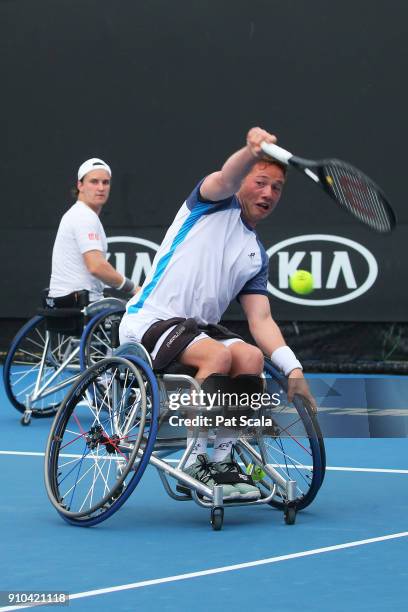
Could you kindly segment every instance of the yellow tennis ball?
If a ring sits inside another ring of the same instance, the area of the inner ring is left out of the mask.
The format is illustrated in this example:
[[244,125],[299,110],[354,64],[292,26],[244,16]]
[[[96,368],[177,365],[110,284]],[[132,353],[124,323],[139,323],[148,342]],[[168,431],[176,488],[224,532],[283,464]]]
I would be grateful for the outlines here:
[[258,481],[262,480],[266,477],[266,473],[260,466],[252,464],[248,464],[246,471],[247,474],[252,476],[253,481]]
[[291,289],[296,293],[302,295],[307,295],[313,291],[313,277],[311,273],[305,270],[298,270],[290,276],[289,283]]
[[266,476],[266,472],[259,466],[255,466],[252,476],[252,477],[254,481],[258,481],[263,480]]

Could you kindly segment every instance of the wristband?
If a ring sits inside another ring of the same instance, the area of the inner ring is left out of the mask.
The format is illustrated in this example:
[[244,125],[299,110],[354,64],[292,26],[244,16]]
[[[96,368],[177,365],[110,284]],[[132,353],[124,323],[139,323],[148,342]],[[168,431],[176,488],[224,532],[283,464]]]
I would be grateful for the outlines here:
[[123,277],[123,280],[120,285],[115,288],[118,290],[122,290],[122,288],[123,288],[125,284],[127,279],[125,278],[127,277]]
[[125,277],[123,277],[123,281],[122,282],[116,289],[120,291],[121,290],[131,293],[134,290],[135,286],[134,282],[129,279]]
[[287,346],[281,346],[274,351],[271,356],[271,360],[273,364],[279,368],[287,377],[291,371],[295,369],[303,369],[301,364],[296,357],[292,350]]

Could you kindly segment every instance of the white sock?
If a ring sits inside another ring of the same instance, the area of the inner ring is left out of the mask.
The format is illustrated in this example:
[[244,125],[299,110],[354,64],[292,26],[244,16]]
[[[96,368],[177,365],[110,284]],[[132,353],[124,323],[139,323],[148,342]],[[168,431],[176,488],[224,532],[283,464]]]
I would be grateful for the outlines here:
[[[199,454],[205,454],[207,449],[208,433],[204,436],[198,437],[195,443],[191,453],[188,458],[184,467],[188,467],[193,464],[196,460]],[[187,447],[193,438],[191,437],[187,437]]]
[[232,448],[234,444],[238,437],[238,433],[235,432],[229,428],[227,430],[224,428],[220,428],[217,432],[214,444],[213,458],[211,459],[215,462],[219,462],[222,461],[232,452]]

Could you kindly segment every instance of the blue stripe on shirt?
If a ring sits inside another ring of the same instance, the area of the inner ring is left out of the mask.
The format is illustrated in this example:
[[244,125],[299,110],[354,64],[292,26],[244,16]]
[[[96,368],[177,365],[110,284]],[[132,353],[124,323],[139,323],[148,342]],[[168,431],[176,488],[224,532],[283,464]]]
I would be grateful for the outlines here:
[[128,314],[136,314],[143,306],[146,300],[151,294],[154,289],[157,285],[165,271],[176,249],[184,240],[189,232],[201,217],[209,211],[214,205],[210,204],[198,203],[184,222],[175,237],[169,251],[160,259],[158,263],[152,279],[148,285],[144,289],[139,299],[136,303],[131,305],[128,309]]

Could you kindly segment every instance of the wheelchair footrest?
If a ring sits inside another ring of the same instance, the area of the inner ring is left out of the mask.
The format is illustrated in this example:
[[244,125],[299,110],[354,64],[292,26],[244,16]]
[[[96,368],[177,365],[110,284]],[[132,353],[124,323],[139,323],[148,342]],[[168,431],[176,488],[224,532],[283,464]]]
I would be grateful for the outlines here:
[[177,492],[181,493],[189,497],[192,497],[191,493],[191,489],[185,486],[186,485],[177,484],[176,487]]

